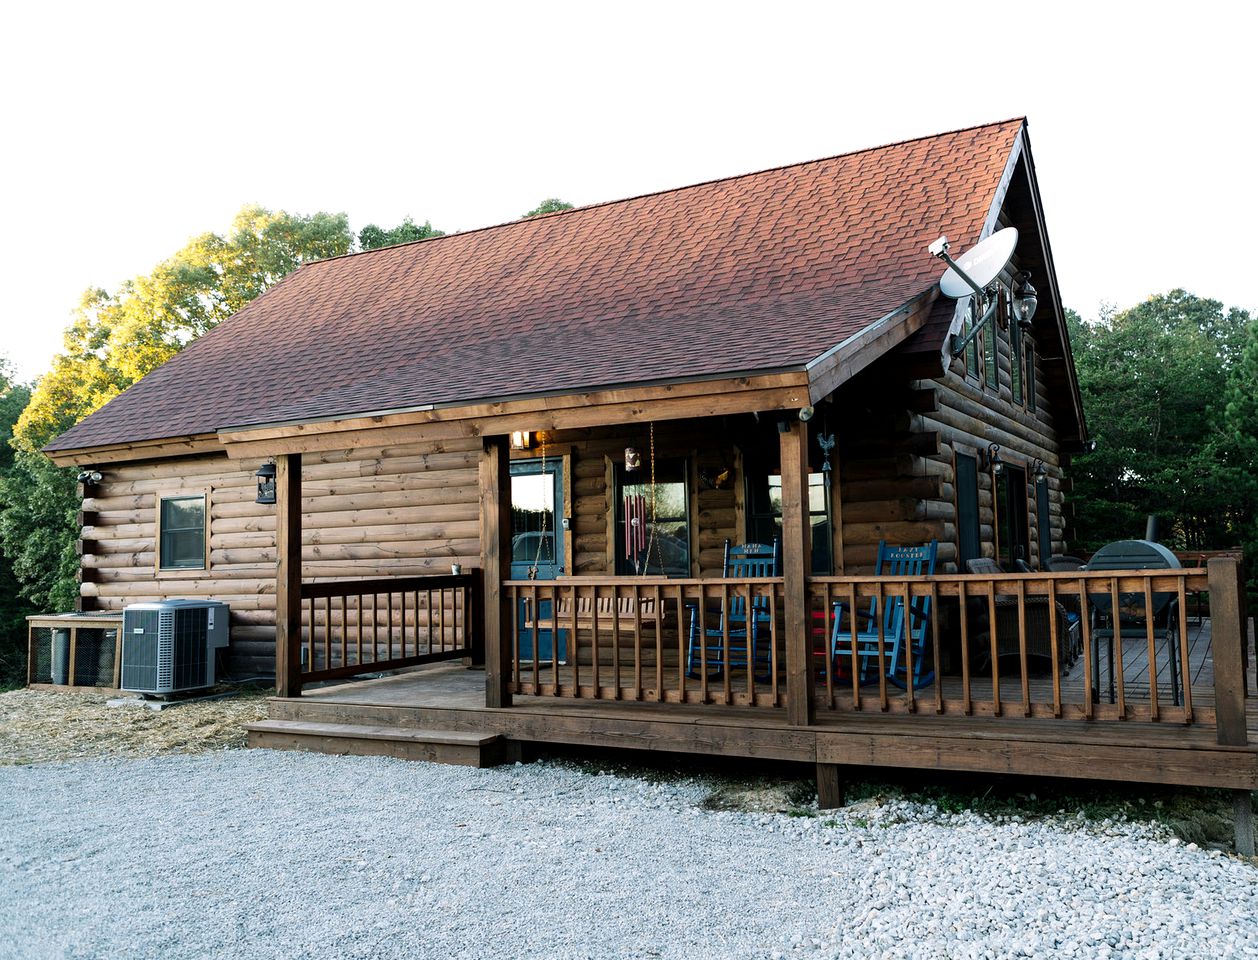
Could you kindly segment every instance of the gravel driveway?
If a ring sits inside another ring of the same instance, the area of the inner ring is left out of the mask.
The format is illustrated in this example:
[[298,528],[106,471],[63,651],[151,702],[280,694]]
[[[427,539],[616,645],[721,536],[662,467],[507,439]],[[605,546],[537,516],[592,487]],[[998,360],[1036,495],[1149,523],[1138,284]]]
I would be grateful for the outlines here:
[[322,958],[881,957],[1258,957],[1258,869],[1169,839],[1148,825],[1118,824],[1087,830],[1046,823],[991,823],[972,814],[950,815],[902,802],[859,805],[828,816],[711,812],[699,806],[708,789],[702,782],[653,782],[589,773],[553,763],[480,770],[381,759],[235,750],[199,755],[0,768],[0,957]]

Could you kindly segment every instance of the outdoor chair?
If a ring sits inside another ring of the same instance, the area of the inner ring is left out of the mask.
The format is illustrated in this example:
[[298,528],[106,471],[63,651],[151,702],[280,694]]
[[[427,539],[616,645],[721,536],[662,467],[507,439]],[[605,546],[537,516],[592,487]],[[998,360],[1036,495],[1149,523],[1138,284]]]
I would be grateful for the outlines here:
[[[1052,646],[1052,627],[1048,597],[1026,596],[1024,600],[1026,652],[1029,673],[1051,673],[1053,661]],[[995,625],[998,661],[1012,660],[1021,665],[1022,647],[1019,638],[1020,614],[1016,596],[996,595],[995,600]],[[1073,618],[1065,605],[1058,600],[1051,614],[1057,618],[1058,666],[1065,673],[1078,655],[1080,630],[1077,615]],[[991,657],[990,631],[992,627],[988,605],[985,598],[971,598],[976,621],[980,626],[975,638],[982,638],[973,649],[983,664],[990,665]],[[967,573],[979,575],[999,575],[1003,572],[994,560],[983,558],[966,561]]]
[[[1178,659],[1178,598],[1172,593],[1152,593],[1150,609],[1146,609],[1143,593],[1120,593],[1116,612],[1111,593],[1089,593],[1088,598],[1091,611],[1091,631],[1094,674],[1099,680],[1100,648],[1105,645],[1108,655],[1108,688],[1110,703],[1115,702],[1115,634],[1120,644],[1124,640],[1148,641],[1148,618],[1152,623],[1154,636],[1163,640],[1166,648],[1173,704],[1181,704]],[[1093,554],[1086,567],[1087,571],[1180,569],[1181,565],[1173,553],[1161,544],[1144,540],[1126,540],[1107,544]],[[1146,671],[1151,686],[1157,682],[1156,649],[1155,662],[1148,664]],[[1093,689],[1093,699],[1099,699],[1099,689]]]
[[[709,677],[722,675],[725,670],[754,665],[762,670],[757,679],[769,679],[771,660],[770,600],[768,596],[754,596],[749,604],[746,596],[734,592],[721,608],[713,624],[709,617],[707,624],[700,603],[687,604],[690,615],[687,652],[687,676],[697,679],[703,669]],[[771,577],[780,576],[780,542],[776,537],[771,545],[749,543],[732,547],[729,540],[725,539],[722,578],[731,579]],[[728,650],[726,646],[728,612]]]
[[[878,680],[880,669],[878,624],[881,618],[884,653],[890,651],[886,676],[896,686],[905,687],[911,682],[915,690],[927,685],[934,680],[934,669],[927,670],[926,641],[930,617],[930,597],[918,597],[907,605],[903,596],[884,596],[880,611],[878,598],[872,598],[867,612],[856,614],[855,653],[860,682],[869,683]],[[935,569],[938,542],[933,540],[924,546],[889,546],[884,540],[879,543],[875,572],[876,576],[894,577],[932,575]],[[831,639],[831,661],[836,665],[851,661],[853,654],[852,620],[844,624],[845,602],[834,602],[834,618]],[[912,677],[908,675],[908,664],[911,653]]]

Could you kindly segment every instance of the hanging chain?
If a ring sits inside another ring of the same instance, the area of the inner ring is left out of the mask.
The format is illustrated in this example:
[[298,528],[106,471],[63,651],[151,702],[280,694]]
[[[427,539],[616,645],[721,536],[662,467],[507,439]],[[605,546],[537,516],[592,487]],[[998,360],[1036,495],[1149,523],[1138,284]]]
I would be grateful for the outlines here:
[[650,474],[650,535],[645,556],[644,576],[649,572],[652,550],[654,549],[660,574],[664,574],[659,544],[657,538],[656,468],[655,443],[655,431],[654,422],[651,422],[649,436]]
[[[547,472],[547,463],[546,440],[544,435],[541,435],[541,475],[543,482],[543,495],[541,525],[537,549],[533,565],[528,569],[528,579],[534,580],[538,578],[540,562],[548,530],[548,517],[550,512],[547,508],[545,495]],[[552,496],[550,509],[553,510],[554,505]],[[553,553],[548,550],[551,559],[553,562]]]

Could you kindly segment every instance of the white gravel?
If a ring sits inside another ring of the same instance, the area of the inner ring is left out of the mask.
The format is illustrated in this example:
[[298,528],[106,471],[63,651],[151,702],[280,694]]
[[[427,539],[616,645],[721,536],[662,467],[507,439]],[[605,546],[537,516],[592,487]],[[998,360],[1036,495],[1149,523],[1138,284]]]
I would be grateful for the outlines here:
[[1041,822],[995,822],[901,802],[862,805],[819,817],[705,811],[698,806],[709,789],[701,782],[652,783],[543,763],[481,771],[400,761],[258,751],[227,751],[197,756],[106,760],[0,769],[0,958],[235,958],[970,957],[1189,958],[1258,957],[1258,871],[1252,865],[1171,840],[1152,825],[1113,823],[1088,828]]

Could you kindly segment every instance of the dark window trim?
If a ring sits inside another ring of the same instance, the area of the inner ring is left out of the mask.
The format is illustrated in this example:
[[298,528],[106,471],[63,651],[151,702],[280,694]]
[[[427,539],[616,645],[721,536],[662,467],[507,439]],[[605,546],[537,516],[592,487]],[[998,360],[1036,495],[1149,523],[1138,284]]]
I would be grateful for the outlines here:
[[[155,570],[159,577],[204,575],[210,569],[210,489],[187,490],[156,494]],[[181,528],[174,530],[167,528],[163,522],[164,504],[169,500],[201,500],[202,510],[201,538],[202,542],[202,556],[200,565],[173,565],[165,563],[167,534],[192,532],[196,527]]]

